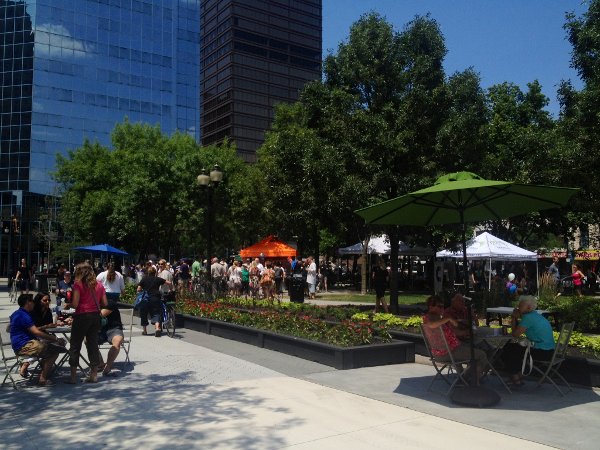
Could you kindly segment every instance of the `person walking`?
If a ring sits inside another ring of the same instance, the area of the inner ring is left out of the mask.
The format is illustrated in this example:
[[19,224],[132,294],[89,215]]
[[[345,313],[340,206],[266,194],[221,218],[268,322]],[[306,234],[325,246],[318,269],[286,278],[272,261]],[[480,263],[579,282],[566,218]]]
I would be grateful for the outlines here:
[[22,294],[24,293],[29,294],[30,286],[33,275],[32,269],[27,265],[25,257],[23,258],[18,268],[16,273],[15,280]]
[[582,289],[584,284],[585,275],[583,274],[582,267],[578,264],[572,264],[572,273],[570,277],[573,281],[574,294],[578,297],[583,297]]
[[86,339],[86,346],[90,363],[90,373],[86,381],[93,383],[97,382],[97,373],[100,362],[100,354],[98,346],[98,336],[101,326],[100,309],[108,304],[104,286],[97,281],[93,268],[89,263],[80,263],[75,270],[75,280],[71,304],[75,311],[72,325],[69,362],[70,368],[70,379],[65,382],[76,385],[76,377],[83,340]]
[[164,284],[172,285],[172,283],[162,278],[156,276],[156,269],[150,265],[146,274],[139,283],[137,287],[137,292],[144,290],[148,293],[149,300],[146,307],[140,309],[140,317],[143,330],[142,334],[147,336],[148,314],[150,315],[150,323],[155,324],[155,337],[160,337],[162,333],[162,309],[160,287]]
[[379,259],[377,265],[373,268],[372,275],[372,279],[376,294],[375,312],[379,312],[380,306],[386,313],[389,312],[387,304],[385,298],[385,291],[388,285],[389,273],[384,263],[383,259]]

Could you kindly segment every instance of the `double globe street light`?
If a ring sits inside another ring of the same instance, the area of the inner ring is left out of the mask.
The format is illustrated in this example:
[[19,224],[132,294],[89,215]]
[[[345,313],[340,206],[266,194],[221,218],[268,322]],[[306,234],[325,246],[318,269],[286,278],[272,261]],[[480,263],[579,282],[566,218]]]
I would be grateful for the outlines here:
[[206,216],[207,224],[207,233],[206,237],[207,241],[207,249],[206,267],[208,283],[208,293],[209,300],[212,300],[212,290],[213,288],[211,268],[212,248],[212,229],[214,201],[213,196],[214,189],[216,189],[223,178],[223,172],[219,166],[216,163],[208,175],[206,170],[202,169],[200,174],[197,178],[197,182],[201,189],[208,191],[208,200]]

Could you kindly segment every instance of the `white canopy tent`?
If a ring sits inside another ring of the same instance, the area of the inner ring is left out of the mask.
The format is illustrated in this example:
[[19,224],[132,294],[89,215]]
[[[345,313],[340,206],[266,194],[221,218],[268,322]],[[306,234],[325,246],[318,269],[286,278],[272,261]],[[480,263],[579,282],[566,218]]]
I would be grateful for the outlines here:
[[[537,253],[526,250],[496,237],[487,232],[485,232],[467,242],[467,259],[474,260],[489,260],[489,284],[488,288],[491,288],[491,263],[493,260],[500,261],[536,261],[536,273],[539,273]],[[463,259],[462,249],[455,250],[443,250],[436,253],[436,257],[443,258],[450,258]],[[536,277],[536,285],[537,283],[537,275]]]
[[[387,235],[382,235],[380,236],[370,236],[367,252],[369,254],[390,254],[390,243]],[[433,256],[433,250],[421,247],[411,247],[399,240],[399,255],[404,256],[412,255],[419,256]],[[361,242],[356,243],[356,244],[338,249],[338,253],[341,255],[361,255],[363,251],[363,243]]]

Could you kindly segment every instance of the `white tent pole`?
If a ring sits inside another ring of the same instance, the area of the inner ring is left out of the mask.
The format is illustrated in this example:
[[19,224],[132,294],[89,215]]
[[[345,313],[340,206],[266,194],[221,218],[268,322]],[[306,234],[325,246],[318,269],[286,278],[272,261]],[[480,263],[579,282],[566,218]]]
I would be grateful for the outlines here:
[[488,283],[488,291],[491,291],[491,285],[492,267],[492,260],[490,256],[489,262],[489,266]]

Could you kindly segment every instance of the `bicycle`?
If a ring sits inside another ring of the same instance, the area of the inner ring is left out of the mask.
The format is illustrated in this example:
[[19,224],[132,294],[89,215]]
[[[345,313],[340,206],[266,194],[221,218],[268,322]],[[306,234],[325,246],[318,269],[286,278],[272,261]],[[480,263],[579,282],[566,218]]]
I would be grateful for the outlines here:
[[17,287],[17,280],[13,279],[11,283],[10,291],[9,293],[10,303],[16,303],[18,298]]
[[173,338],[175,335],[175,328],[176,318],[175,307],[176,301],[171,301],[164,295],[161,302],[162,308],[162,327],[169,337]]

